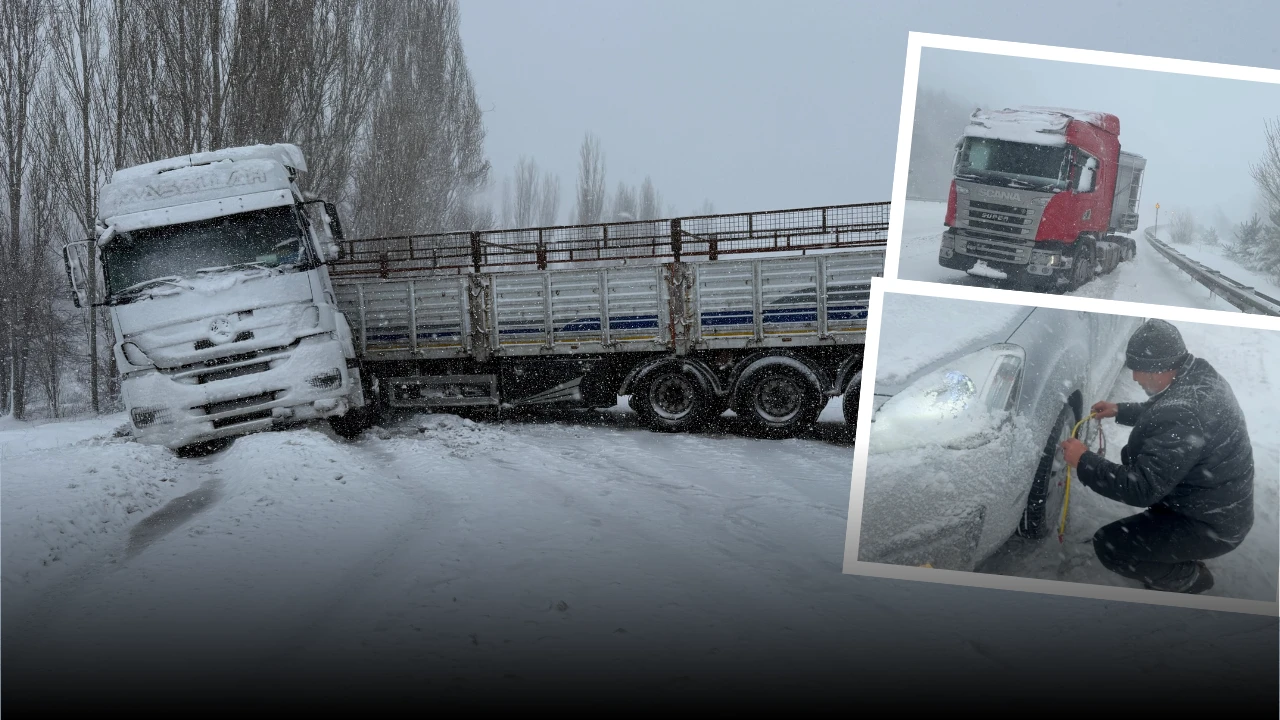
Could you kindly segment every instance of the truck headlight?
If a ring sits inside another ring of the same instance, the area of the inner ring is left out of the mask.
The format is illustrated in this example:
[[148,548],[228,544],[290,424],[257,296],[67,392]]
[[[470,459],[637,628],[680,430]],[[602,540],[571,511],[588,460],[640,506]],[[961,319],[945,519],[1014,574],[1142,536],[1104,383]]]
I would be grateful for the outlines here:
[[136,428],[144,428],[153,425],[170,423],[170,418],[169,411],[164,408],[136,408],[131,411],[131,419]]
[[150,367],[154,364],[141,349],[135,344],[131,342],[126,342],[121,347],[123,353],[127,361],[132,365],[136,367]]
[[326,372],[310,377],[307,381],[309,385],[315,388],[323,389],[335,387],[341,384],[342,380],[341,371],[337,368],[333,368]]
[[1018,346],[1002,343],[983,348],[923,377],[884,403],[873,417],[870,449],[874,452],[885,452],[934,444],[954,449],[976,448],[994,440],[1000,425],[1013,409],[1022,378],[1026,352]]

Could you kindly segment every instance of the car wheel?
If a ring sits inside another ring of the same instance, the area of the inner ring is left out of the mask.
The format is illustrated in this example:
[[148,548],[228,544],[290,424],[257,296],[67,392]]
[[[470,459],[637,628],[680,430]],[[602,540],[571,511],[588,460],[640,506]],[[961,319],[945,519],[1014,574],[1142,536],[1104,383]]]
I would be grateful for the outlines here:
[[712,418],[719,406],[713,394],[708,391],[693,372],[677,366],[655,369],[642,379],[632,398],[632,406],[650,428],[662,432],[686,432],[698,429]]
[[235,438],[225,437],[180,447],[174,450],[175,455],[181,458],[197,458],[211,455],[226,449],[233,444]]
[[1075,412],[1070,406],[1065,406],[1059,415],[1044,447],[1042,457],[1033,480],[1026,507],[1017,530],[1019,536],[1034,539],[1039,539],[1053,534],[1061,515],[1066,489],[1066,463],[1061,457],[1059,445],[1071,436],[1072,429],[1077,420]]
[[745,386],[740,389],[738,408],[734,410],[740,417],[744,418],[751,433],[762,437],[777,438],[793,437],[800,432],[815,425],[824,405],[825,397],[818,387],[800,371],[792,367],[780,365],[758,370],[748,378]]

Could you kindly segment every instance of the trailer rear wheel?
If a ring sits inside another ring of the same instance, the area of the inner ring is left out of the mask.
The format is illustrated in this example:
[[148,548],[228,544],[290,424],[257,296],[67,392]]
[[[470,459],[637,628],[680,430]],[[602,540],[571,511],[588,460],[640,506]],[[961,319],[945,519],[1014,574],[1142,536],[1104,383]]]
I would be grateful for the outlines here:
[[664,432],[685,432],[699,429],[715,416],[715,410],[719,407],[714,396],[692,372],[679,367],[655,369],[644,377],[631,398],[631,406],[652,429]]
[[745,419],[754,434],[772,438],[792,437],[804,430],[814,426],[823,407],[825,396],[804,374],[795,368],[783,365],[766,368],[752,374],[747,380],[746,386],[741,388],[739,406],[734,412]]

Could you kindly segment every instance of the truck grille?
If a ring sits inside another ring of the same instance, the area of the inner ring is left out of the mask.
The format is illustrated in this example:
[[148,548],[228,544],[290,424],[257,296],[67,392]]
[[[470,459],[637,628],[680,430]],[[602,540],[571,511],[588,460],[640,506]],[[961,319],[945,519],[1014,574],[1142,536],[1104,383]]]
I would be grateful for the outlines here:
[[172,379],[176,382],[199,385],[266,371],[270,369],[272,362],[287,358],[288,347],[276,347],[233,354],[184,365],[170,371]]
[[[213,348],[215,343],[207,339],[202,339],[194,342],[193,347],[197,351]],[[251,331],[242,331],[235,336],[232,342],[241,342],[253,339],[255,334]]]
[[[277,390],[250,396],[206,404],[193,409],[203,410],[206,415],[213,415],[251,407],[271,402],[277,398]],[[271,411],[267,410],[268,416]]]
[[955,235],[956,252],[967,256],[1014,264],[1029,264],[1034,240],[1018,240],[968,231],[960,231]]

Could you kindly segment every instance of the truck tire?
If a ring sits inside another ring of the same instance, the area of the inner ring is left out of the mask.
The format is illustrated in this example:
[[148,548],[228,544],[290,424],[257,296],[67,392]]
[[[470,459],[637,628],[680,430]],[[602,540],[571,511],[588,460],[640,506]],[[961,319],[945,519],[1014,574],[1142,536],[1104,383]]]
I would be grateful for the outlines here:
[[1078,420],[1072,407],[1068,404],[1061,411],[1048,438],[1029,493],[1026,507],[1017,529],[1018,536],[1033,539],[1040,539],[1053,534],[1057,526],[1065,497],[1066,463],[1059,461],[1060,451],[1059,444],[1070,437],[1072,428]]
[[861,371],[855,373],[846,385],[842,398],[842,408],[844,421],[852,430],[856,428],[861,386]]
[[737,415],[743,418],[752,434],[769,438],[788,438],[814,426],[825,404],[825,395],[812,381],[796,368],[784,365],[773,365],[752,373],[746,380],[746,384],[739,389]]
[[234,437],[225,437],[176,448],[174,452],[177,457],[186,459],[204,457],[211,455],[226,449],[232,445],[234,441]]
[[1073,265],[1068,286],[1068,290],[1077,290],[1095,278],[1096,250],[1092,242],[1087,240],[1080,240],[1073,257]]
[[677,365],[656,368],[647,373],[636,387],[631,400],[631,406],[651,429],[662,432],[686,432],[699,430],[716,415],[719,405],[716,397],[693,371]]
[[357,438],[367,429],[373,425],[372,414],[367,406],[349,410],[343,416],[333,416],[328,419],[329,424],[334,433],[345,439],[350,440]]

